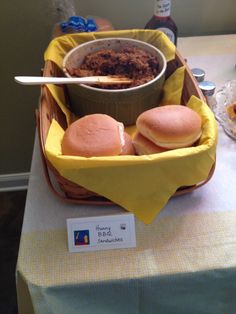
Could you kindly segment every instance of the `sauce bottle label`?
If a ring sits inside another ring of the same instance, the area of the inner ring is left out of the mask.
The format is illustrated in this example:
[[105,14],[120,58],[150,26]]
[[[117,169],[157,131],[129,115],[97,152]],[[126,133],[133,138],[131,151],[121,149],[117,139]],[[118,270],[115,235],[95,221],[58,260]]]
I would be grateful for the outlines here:
[[169,0],[156,0],[155,8],[154,11],[154,15],[160,17],[166,17],[170,16],[171,5],[171,1]]
[[163,33],[167,35],[172,42],[175,43],[175,35],[173,31],[171,29],[163,27],[158,27],[158,30],[162,31]]

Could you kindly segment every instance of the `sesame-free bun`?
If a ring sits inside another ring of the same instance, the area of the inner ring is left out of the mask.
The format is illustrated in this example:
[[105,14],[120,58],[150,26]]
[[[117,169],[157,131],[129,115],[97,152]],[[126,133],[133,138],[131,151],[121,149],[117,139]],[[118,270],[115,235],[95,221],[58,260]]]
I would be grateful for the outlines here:
[[122,147],[122,151],[120,155],[135,155],[135,151],[132,140],[131,136],[126,132],[124,132],[124,145]]
[[134,137],[133,140],[133,144],[137,155],[146,155],[159,153],[163,152],[168,151],[168,149],[158,146],[149,140],[138,132],[137,132]]
[[163,147],[168,149],[172,149],[191,146],[200,138],[202,132],[201,127],[201,118],[196,112],[189,108],[185,106],[179,105],[168,105],[164,106],[158,107],[145,111],[137,118],[136,124],[138,131],[144,136],[152,142],[158,146]]
[[66,129],[61,145],[63,155],[81,156],[86,157],[109,156],[114,156],[118,155],[122,152],[122,148],[124,144],[124,128],[123,124],[118,122],[110,116],[103,114],[90,114],[79,119],[74,122]]

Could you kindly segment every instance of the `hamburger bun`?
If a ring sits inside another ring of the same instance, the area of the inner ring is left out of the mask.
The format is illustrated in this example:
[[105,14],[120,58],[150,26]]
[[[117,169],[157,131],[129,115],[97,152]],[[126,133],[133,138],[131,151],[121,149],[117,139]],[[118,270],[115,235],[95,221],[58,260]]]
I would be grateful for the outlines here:
[[126,132],[124,132],[124,145],[122,147],[122,151],[120,155],[135,155],[135,151],[132,140],[131,136]]
[[200,137],[202,132],[201,127],[201,118],[196,112],[189,108],[185,106],[179,105],[165,105],[167,106],[158,107],[148,110],[144,112],[137,118],[136,125],[139,132],[148,139],[158,146],[169,149],[179,148],[192,146]]
[[124,128],[123,124],[118,122],[110,116],[103,114],[90,114],[79,119],[74,122],[66,129],[61,145],[63,155],[67,155],[87,157],[108,156],[113,156],[121,154],[124,143]]
[[154,154],[164,152],[169,150],[167,149],[156,145],[138,132],[137,132],[134,137],[133,140],[133,144],[137,155],[143,155]]

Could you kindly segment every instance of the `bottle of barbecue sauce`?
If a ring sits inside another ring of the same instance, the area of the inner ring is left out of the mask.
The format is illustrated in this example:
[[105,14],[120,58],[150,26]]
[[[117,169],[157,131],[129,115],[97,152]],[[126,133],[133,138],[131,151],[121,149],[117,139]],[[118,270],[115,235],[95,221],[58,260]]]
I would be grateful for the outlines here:
[[171,0],[155,0],[154,13],[154,14],[147,24],[146,23],[145,29],[157,29],[165,33],[174,44],[177,45],[177,38],[178,30],[176,25],[174,21],[171,17]]

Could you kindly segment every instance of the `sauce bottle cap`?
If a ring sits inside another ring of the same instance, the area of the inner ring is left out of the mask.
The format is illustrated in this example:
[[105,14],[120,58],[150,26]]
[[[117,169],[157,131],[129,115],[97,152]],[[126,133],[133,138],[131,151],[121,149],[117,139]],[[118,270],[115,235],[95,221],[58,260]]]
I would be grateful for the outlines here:
[[204,80],[205,76],[205,71],[199,68],[195,68],[191,69],[191,71],[193,75],[198,82],[202,82]]
[[216,86],[213,82],[209,81],[203,81],[199,83],[199,87],[203,93],[204,96],[212,96],[214,94]]

